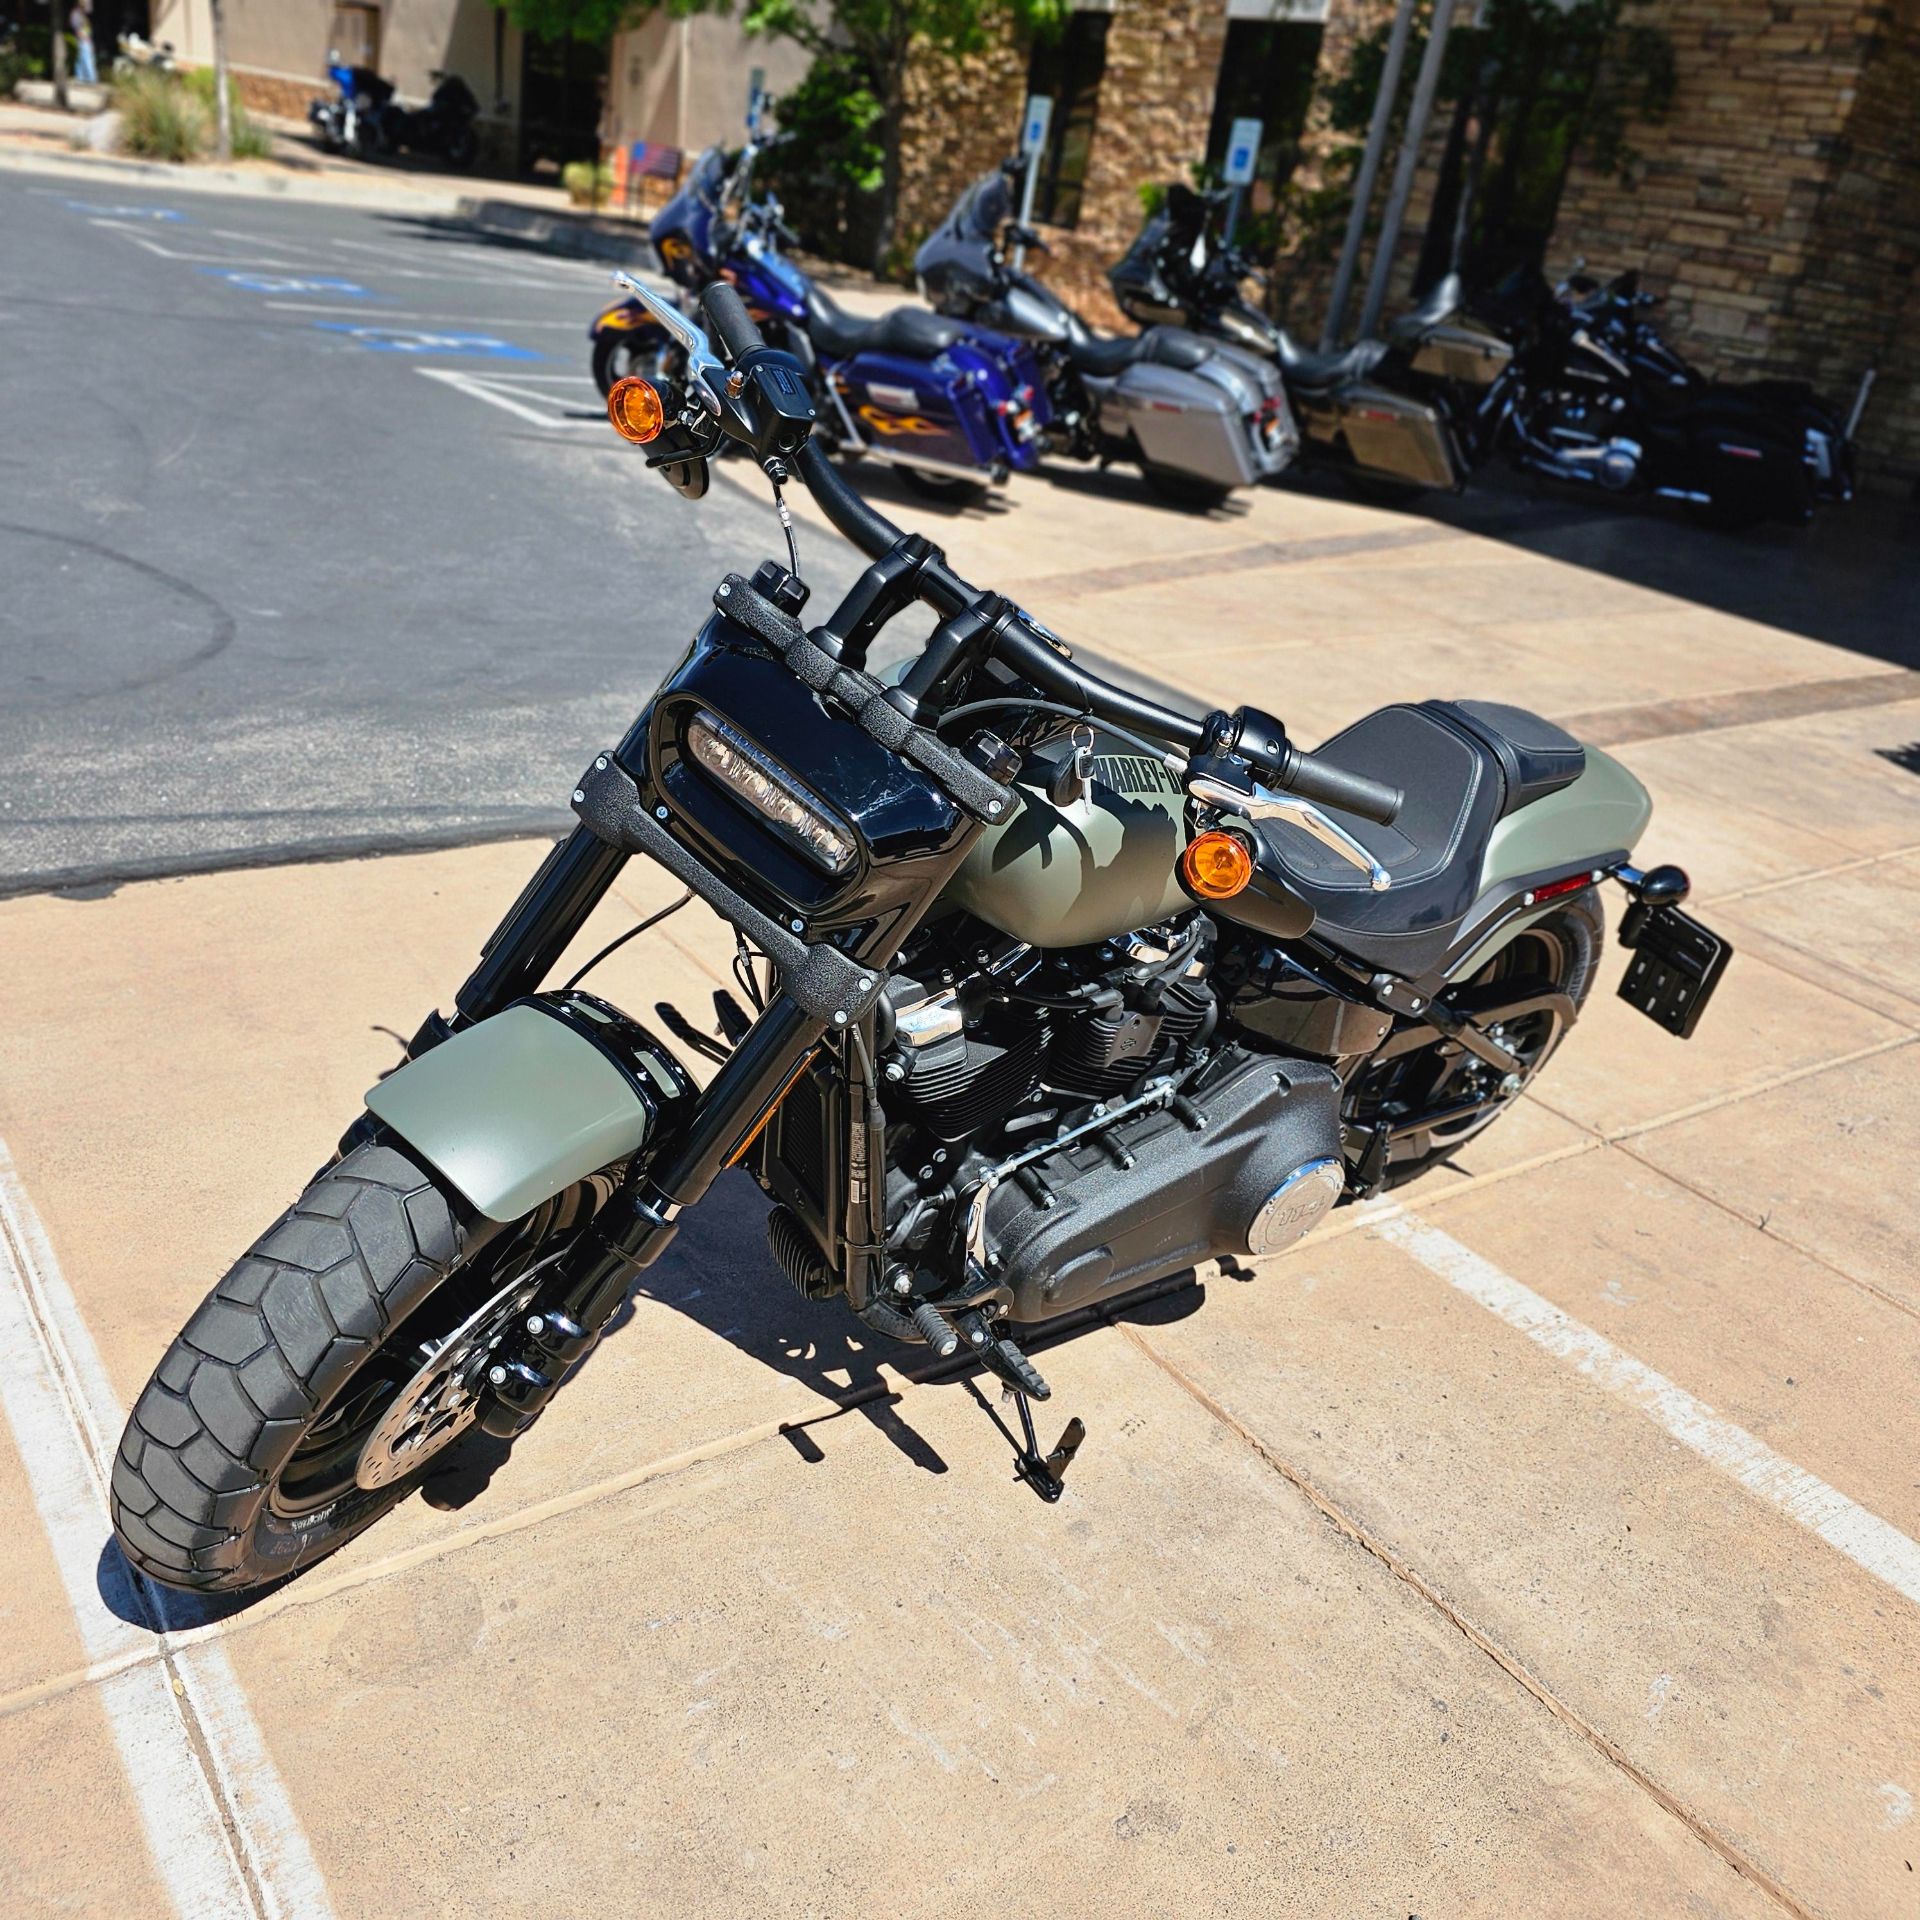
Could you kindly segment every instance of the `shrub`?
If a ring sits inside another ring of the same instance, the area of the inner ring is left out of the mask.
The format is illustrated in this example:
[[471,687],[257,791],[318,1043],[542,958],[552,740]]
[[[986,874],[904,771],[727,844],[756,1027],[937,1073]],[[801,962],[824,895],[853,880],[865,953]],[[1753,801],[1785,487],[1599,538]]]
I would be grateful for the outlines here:
[[[251,121],[242,104],[236,86],[230,74],[228,87],[233,157],[263,160],[271,156],[272,146],[271,134]],[[204,109],[209,131],[209,146],[217,136],[217,114],[215,76],[212,68],[194,68],[184,75],[184,85]]]
[[562,185],[574,205],[586,207],[597,207],[610,198],[613,190],[613,172],[611,166],[583,159],[568,163],[561,171]]
[[120,142],[124,151],[143,157],[178,163],[198,157],[211,133],[207,111],[199,99],[173,76],[149,70],[137,70],[113,82],[113,104],[121,115]]

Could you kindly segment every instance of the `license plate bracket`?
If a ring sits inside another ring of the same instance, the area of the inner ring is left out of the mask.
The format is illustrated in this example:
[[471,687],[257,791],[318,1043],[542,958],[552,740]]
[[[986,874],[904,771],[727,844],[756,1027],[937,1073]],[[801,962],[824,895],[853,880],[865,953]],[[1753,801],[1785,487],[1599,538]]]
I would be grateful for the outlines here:
[[1669,1032],[1685,1040],[1692,1035],[1733,953],[1731,943],[1676,906],[1647,907],[1638,905],[1629,911],[1621,927],[1621,942],[1632,950],[1632,958],[1618,990],[1619,996]]

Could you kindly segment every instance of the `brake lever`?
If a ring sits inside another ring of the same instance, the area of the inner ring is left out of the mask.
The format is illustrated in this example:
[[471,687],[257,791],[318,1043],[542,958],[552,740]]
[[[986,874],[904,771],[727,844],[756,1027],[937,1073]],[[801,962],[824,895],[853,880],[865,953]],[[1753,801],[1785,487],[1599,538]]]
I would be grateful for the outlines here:
[[1309,801],[1253,783],[1243,790],[1209,773],[1190,774],[1186,784],[1189,795],[1203,803],[1254,821],[1277,819],[1297,828],[1369,876],[1372,891],[1386,891],[1392,884],[1391,876],[1366,847]]
[[625,271],[616,271],[612,279],[631,293],[683,351],[688,363],[688,385],[710,413],[719,418],[722,412],[721,395],[727,371],[724,363],[715,353],[706,334],[674,306]]

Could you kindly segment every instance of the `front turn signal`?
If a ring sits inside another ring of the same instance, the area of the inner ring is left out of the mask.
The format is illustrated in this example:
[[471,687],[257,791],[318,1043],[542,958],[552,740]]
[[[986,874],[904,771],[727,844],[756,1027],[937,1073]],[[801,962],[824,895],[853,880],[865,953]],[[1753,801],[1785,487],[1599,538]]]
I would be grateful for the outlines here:
[[1226,900],[1246,889],[1254,874],[1254,859],[1244,839],[1234,832],[1216,828],[1201,833],[1190,842],[1180,857],[1180,873],[1191,892],[1201,900]]
[[657,389],[644,377],[629,375],[616,381],[608,392],[607,410],[611,425],[625,438],[637,444],[646,444],[657,438],[665,423],[665,406]]

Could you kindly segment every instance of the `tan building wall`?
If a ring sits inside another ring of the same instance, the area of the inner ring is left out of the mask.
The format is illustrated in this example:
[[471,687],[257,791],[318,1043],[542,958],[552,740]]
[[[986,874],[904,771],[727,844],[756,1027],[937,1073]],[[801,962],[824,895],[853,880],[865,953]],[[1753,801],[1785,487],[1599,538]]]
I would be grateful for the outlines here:
[[[379,69],[408,101],[422,101],[431,93],[435,69],[459,73],[481,103],[483,123],[506,129],[518,123],[521,35],[488,0],[386,0],[380,9]],[[228,58],[248,105],[303,118],[308,101],[327,90],[326,72],[334,10],[333,0],[225,0]],[[151,0],[155,38],[172,39],[183,64],[209,66],[214,58],[208,0]],[[503,24],[496,75],[496,21]]]
[[638,27],[615,36],[611,49],[608,118],[603,134],[612,146],[643,140],[679,147],[690,155],[714,143],[738,144],[743,138],[750,81],[755,68],[762,71],[764,88],[775,96],[796,86],[808,70],[810,56],[790,41],[747,37],[733,18],[704,15],[676,22],[656,13]]

